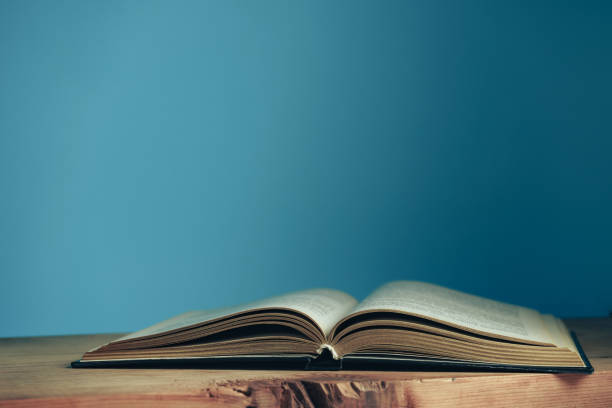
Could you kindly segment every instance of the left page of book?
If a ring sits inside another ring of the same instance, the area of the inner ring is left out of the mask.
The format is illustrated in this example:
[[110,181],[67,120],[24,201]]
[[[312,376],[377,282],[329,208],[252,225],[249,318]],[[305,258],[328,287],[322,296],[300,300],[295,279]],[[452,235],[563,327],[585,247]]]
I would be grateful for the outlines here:
[[193,311],[187,312],[125,336],[115,341],[121,341],[150,336],[196,325],[240,313],[262,309],[272,309],[276,308],[292,310],[305,315],[314,321],[326,337],[335,324],[357,305],[357,301],[351,296],[341,291],[330,289],[311,289],[289,293],[244,304],[216,309]]

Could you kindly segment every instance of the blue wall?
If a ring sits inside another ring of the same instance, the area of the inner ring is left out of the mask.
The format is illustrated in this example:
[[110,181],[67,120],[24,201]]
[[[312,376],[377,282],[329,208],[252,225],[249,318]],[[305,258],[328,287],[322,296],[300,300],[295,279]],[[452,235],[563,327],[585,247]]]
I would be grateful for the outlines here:
[[392,278],[423,280],[565,316],[604,315],[612,308],[612,9],[609,2],[423,2],[201,1],[187,2],[109,1],[1,1],[0,10],[0,336],[132,331],[186,310],[215,307],[313,286],[336,287],[360,297]]

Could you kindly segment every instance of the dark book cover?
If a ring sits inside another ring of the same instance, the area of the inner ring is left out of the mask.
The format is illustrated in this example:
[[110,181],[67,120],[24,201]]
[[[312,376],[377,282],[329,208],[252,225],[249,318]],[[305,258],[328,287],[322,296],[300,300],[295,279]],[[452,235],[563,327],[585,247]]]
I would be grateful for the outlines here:
[[570,332],[585,367],[571,367],[510,365],[504,364],[429,358],[415,358],[391,355],[349,355],[337,360],[333,359],[330,352],[326,349],[316,359],[309,355],[274,355],[230,356],[191,358],[169,358],[92,361],[77,360],[71,363],[71,367],[76,368],[198,368],[270,370],[314,370],[335,371],[339,370],[354,371],[358,370],[379,371],[443,371],[498,372],[553,373],[582,373],[589,374],[593,372],[593,367],[584,352],[574,332]]

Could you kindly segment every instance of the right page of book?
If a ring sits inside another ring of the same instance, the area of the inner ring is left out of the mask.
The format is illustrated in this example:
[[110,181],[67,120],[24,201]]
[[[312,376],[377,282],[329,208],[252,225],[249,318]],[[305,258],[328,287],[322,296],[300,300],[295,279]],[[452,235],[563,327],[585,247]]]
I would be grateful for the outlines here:
[[548,322],[543,321],[542,315],[537,311],[468,294],[428,283],[413,281],[397,281],[388,283],[377,289],[354,309],[352,313],[373,310],[384,310],[404,312],[408,314],[429,319],[478,333],[497,337],[522,341],[535,344],[556,344],[555,340],[546,327]]

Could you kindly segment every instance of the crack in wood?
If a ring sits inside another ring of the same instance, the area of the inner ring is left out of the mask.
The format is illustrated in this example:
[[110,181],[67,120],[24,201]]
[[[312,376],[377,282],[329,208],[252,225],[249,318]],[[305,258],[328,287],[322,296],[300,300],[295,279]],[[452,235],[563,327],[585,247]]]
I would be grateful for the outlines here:
[[227,386],[232,391],[247,396],[246,406],[254,407],[275,406],[282,408],[328,408],[339,406],[367,407],[374,406],[400,406],[409,407],[413,406],[407,393],[399,393],[395,383],[386,381],[335,381],[325,382],[302,380],[294,381],[258,381],[251,383],[249,387],[241,387],[236,383]]

